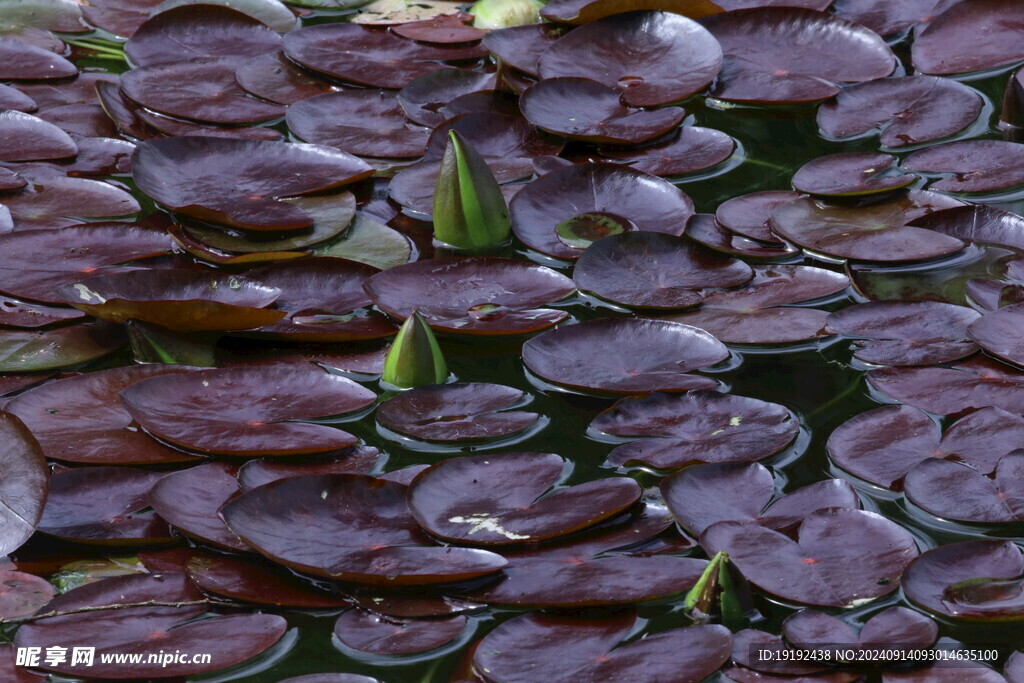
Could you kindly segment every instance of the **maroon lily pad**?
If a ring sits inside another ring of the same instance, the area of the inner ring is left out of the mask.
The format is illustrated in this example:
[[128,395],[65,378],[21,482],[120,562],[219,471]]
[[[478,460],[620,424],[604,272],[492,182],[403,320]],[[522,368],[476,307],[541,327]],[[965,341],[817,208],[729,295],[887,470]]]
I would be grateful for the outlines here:
[[[25,625],[17,634],[17,647],[56,648],[96,647],[95,658],[88,675],[107,679],[138,680],[196,675],[234,666],[263,652],[279,641],[287,629],[287,622],[283,617],[267,614],[236,614],[196,620],[204,611],[200,606],[167,607],[121,606],[143,604],[147,602],[180,602],[166,587],[172,576],[139,575],[126,578],[139,579],[158,585],[145,591],[132,583],[124,583],[111,579],[82,587],[58,597],[45,610],[91,608],[87,611],[39,620]],[[178,663],[161,662],[159,651],[208,652],[210,659],[185,657]],[[59,663],[42,663],[41,668],[71,676],[81,674],[81,663],[72,666],[70,657]],[[137,656],[140,662],[128,664],[104,656],[113,653]],[[202,597],[192,588],[188,595],[194,602]],[[96,595],[109,583],[116,584],[104,591],[115,595]],[[108,605],[117,605],[109,610],[95,609]]]
[[979,319],[971,323],[968,329],[969,335],[987,352],[1001,359],[1017,365],[1024,365],[1024,348],[1020,336],[1020,326],[1024,313],[1024,304],[1013,304],[987,313]]
[[[832,662],[853,661],[863,661],[868,657],[874,660],[876,665],[886,663],[885,655],[864,651],[878,649],[898,661],[910,655],[908,651],[929,649],[938,639],[938,624],[928,617],[904,607],[892,607],[876,614],[866,622],[858,635],[848,624],[833,616],[814,610],[806,609],[791,615],[783,623],[783,633],[786,639],[795,648],[823,654],[822,658]],[[900,658],[899,651],[907,653]],[[850,651],[854,653],[853,657],[847,656]]]
[[5,620],[32,614],[55,597],[55,590],[52,584],[38,576],[17,571],[4,570],[0,572],[0,618]]
[[724,254],[760,260],[788,259],[800,253],[800,249],[773,236],[773,242],[759,241],[745,237],[724,227],[712,214],[695,214],[686,227],[686,236],[705,247]]
[[355,411],[373,402],[375,394],[350,380],[310,366],[244,366],[149,378],[131,385],[120,394],[125,407],[135,420],[149,432],[170,443],[199,452],[246,456],[304,454],[331,451],[353,445],[356,439],[345,432],[326,425],[310,424],[300,421]]
[[592,429],[617,436],[638,437],[658,437],[631,442],[617,448],[609,455],[609,463],[617,465],[642,463],[658,469],[675,469],[694,462],[756,461],[777,453],[787,447],[797,436],[800,427],[794,415],[782,405],[711,391],[692,391],[684,394],[655,393],[643,398],[625,398],[597,416],[590,425]]
[[523,115],[533,124],[549,132],[588,142],[637,144],[659,136],[678,126],[686,115],[681,107],[666,107],[650,110],[637,109],[624,105],[617,90],[589,78],[545,78],[522,93],[520,105]]
[[28,161],[54,159],[61,159],[74,156],[78,153],[78,148],[73,139],[65,132],[55,125],[35,116],[17,111],[2,111],[0,115],[0,161]]
[[905,0],[895,3],[884,0],[838,0],[833,4],[836,13],[851,21],[864,25],[882,36],[887,36],[898,33],[912,27],[924,27],[958,0]]
[[0,105],[5,109],[24,112],[29,112],[38,109],[38,104],[28,95],[9,85],[0,85]]
[[830,197],[843,197],[869,195],[889,192],[905,187],[918,179],[916,175],[891,173],[897,158],[884,153],[864,152],[846,152],[820,157],[805,164],[797,170],[792,179],[793,186],[798,191],[817,196]]
[[667,135],[639,147],[604,145],[597,150],[603,158],[627,165],[636,170],[660,176],[672,176],[693,173],[710,168],[728,159],[736,149],[735,141],[729,135],[713,129],[691,126],[684,126]]
[[677,309],[696,305],[704,299],[699,289],[740,286],[753,278],[753,271],[745,263],[701,248],[681,237],[653,232],[632,232],[607,237],[591,244],[579,258],[573,272],[574,281],[580,289],[625,306],[644,308]]
[[391,29],[393,33],[408,39],[435,44],[450,44],[478,42],[488,33],[472,26],[474,15],[459,11],[417,21],[407,22],[396,25]]
[[1019,412],[1024,398],[1024,372],[996,361],[981,357],[975,357],[949,368],[892,368],[869,371],[868,379],[872,386],[883,394],[899,401],[939,415],[959,416],[979,408],[993,406],[1015,413]]
[[112,352],[124,344],[125,338],[116,331],[96,324],[78,324],[39,331],[17,330],[0,330],[0,372],[32,372],[78,365],[100,358]]
[[[822,133],[831,137],[842,138],[859,135],[881,127],[880,140],[885,147],[896,148],[923,143],[948,137],[959,132],[976,120],[983,107],[983,101],[979,94],[967,86],[954,80],[927,76],[886,78],[862,83],[843,89],[834,100],[824,104],[818,109],[817,120]],[[905,3],[883,3],[887,7],[900,7]]]
[[1024,434],[1024,417],[993,407],[985,407],[968,414],[949,427],[941,438],[938,426],[922,412],[909,406],[883,406],[858,415],[839,426],[830,437],[827,447],[830,456],[837,465],[859,477],[886,488],[899,489],[902,485],[901,479],[917,464],[934,457],[963,463],[985,474],[992,473],[1003,456],[1014,450]]
[[262,122],[282,116],[286,112],[282,106],[253,97],[239,86],[235,78],[235,71],[239,63],[238,58],[224,57],[220,58],[202,58],[153,64],[128,71],[121,78],[121,88],[124,95],[146,108],[168,115],[210,123],[239,124]]
[[122,406],[118,397],[120,391],[135,382],[150,377],[187,370],[181,366],[158,364],[105,369],[41,385],[16,397],[7,407],[31,429],[47,458],[68,462],[109,465],[152,464],[191,461],[193,456],[159,444],[132,425],[132,418]]
[[354,23],[332,23],[301,28],[286,35],[282,44],[287,57],[312,70],[354,83],[377,88],[400,89],[415,78],[443,66],[440,62],[476,59],[487,53],[479,44],[449,46],[429,45],[406,39],[384,28],[370,27]]
[[143,109],[126,97],[121,91],[119,85],[120,78],[118,76],[115,83],[101,82],[96,84],[96,93],[99,103],[118,129],[125,135],[138,140],[144,140],[160,137],[160,133],[145,122],[142,118]]
[[239,487],[235,475],[238,467],[222,463],[210,463],[164,475],[153,487],[149,494],[149,503],[162,518],[186,535],[201,542],[232,551],[248,551],[249,547],[232,534],[218,515],[220,507],[238,493]]
[[420,587],[404,591],[383,591],[377,587],[346,588],[346,594],[349,599],[362,609],[379,615],[401,619],[414,619],[426,617],[439,617],[479,610],[485,606],[481,604],[458,599]]
[[504,623],[485,637],[475,649],[473,667],[492,681],[518,681],[525,670],[538,680],[570,680],[589,683],[614,680],[674,680],[687,683],[701,681],[728,661],[732,648],[731,634],[724,626],[707,625],[678,628],[641,638],[624,645],[619,644],[632,632],[637,615],[629,614],[588,618],[555,615],[525,614]]
[[723,13],[703,18],[702,22],[720,43],[724,54],[723,69],[710,95],[724,101],[758,103],[798,103],[825,100],[839,93],[838,83],[858,83],[888,76],[898,62],[891,50],[878,35],[866,28],[831,14],[801,8],[785,7],[762,7]]
[[830,314],[826,322],[830,328],[842,334],[862,341],[854,341],[855,357],[866,362],[887,365],[931,365],[958,360],[976,352],[979,346],[969,339],[969,326],[981,317],[977,312],[968,308],[951,304],[930,301],[912,302],[882,301],[864,303],[848,307]]
[[312,75],[298,67],[278,51],[259,55],[239,65],[235,71],[236,80],[242,88],[254,95],[278,104],[289,105],[316,95],[331,92],[336,92],[338,88]]
[[[17,173],[6,168],[0,168],[0,191],[15,190],[26,186],[28,181]],[[8,231],[14,225],[7,210],[3,228]]]
[[957,206],[957,200],[935,193],[911,189],[906,194],[863,206],[848,206],[806,197],[777,207],[771,214],[771,228],[782,237],[807,249],[834,257],[877,262],[897,262],[921,260],[949,255],[963,249],[963,242],[942,233],[908,225],[912,221],[932,212]]
[[348,154],[323,146],[199,137],[186,137],[147,141],[139,145],[132,159],[134,179],[140,189],[158,202],[186,215],[242,229],[272,231],[308,228],[313,222],[312,217],[300,208],[274,199],[331,189],[368,177],[373,171],[367,164]]
[[847,276],[832,271],[806,266],[755,266],[753,279],[741,289],[706,293],[701,307],[695,311],[666,315],[663,319],[679,322],[706,330],[720,340],[730,344],[781,344],[822,338],[835,334],[826,328],[828,313],[816,309],[793,307],[787,305],[829,296],[845,290],[849,283]]
[[0,80],[32,80],[69,78],[78,74],[78,68],[62,56],[51,51],[13,38],[0,37]]
[[404,619],[379,615],[360,609],[353,609],[343,613],[334,624],[333,635],[342,645],[355,651],[369,654],[387,656],[406,655],[423,652],[441,647],[456,639],[463,631],[468,621],[466,616],[460,615],[437,619]]
[[36,115],[41,119],[48,122],[69,134],[73,136],[115,138],[119,135],[116,126],[98,103],[64,105],[40,110]]
[[377,585],[400,586],[448,583],[486,575],[500,570],[506,563],[502,557],[487,551],[434,545],[407,510],[405,485],[363,475],[334,474],[293,477],[277,481],[249,491],[222,508],[222,515],[231,530],[255,548],[272,559],[294,569],[341,580]]
[[1018,650],[1010,655],[1005,664],[1004,670],[1004,674],[1008,683],[1021,683],[1024,679],[1024,651]]
[[341,673],[325,673],[323,674],[312,674],[284,679],[279,683],[383,683],[378,679],[357,674]]
[[[944,75],[959,74],[1006,66],[1024,60],[1024,50],[1021,46],[1021,22],[1024,18],[1024,8],[1014,3],[1006,3],[999,0],[972,0],[951,5],[916,35],[911,52],[914,69],[925,74]],[[984,31],[985,41],[970,39]]]
[[[712,388],[718,384],[712,379],[688,374],[692,370],[708,367],[727,358],[729,353],[724,345],[708,333],[692,327],[671,322],[628,318],[608,318],[582,322],[549,331],[527,341],[523,346],[522,357],[524,364],[535,374],[548,381],[576,389],[615,394],[630,394],[653,391],[683,391]],[[628,353],[609,354],[609,349],[629,349]]]
[[[41,383],[53,377],[54,373],[39,373],[41,374],[19,375],[10,375],[0,376],[0,397],[6,397],[19,391]],[[13,399],[8,399],[5,403],[9,403]]]
[[804,604],[847,608],[861,605],[897,590],[903,570],[918,554],[913,536],[900,526],[875,513],[848,509],[832,508],[817,511],[805,517],[799,528],[797,541],[752,522],[723,521],[710,526],[701,537],[701,545],[710,553],[725,551],[745,577],[758,588],[778,598]]
[[418,387],[399,394],[382,403],[376,413],[377,421],[385,428],[410,437],[432,441],[451,442],[498,438],[517,433],[534,424],[539,419],[539,414],[518,410],[504,410],[520,403],[524,397],[523,391],[502,385],[473,382]]
[[648,0],[640,2],[622,2],[618,0],[553,0],[541,9],[540,16],[549,21],[572,24],[586,24],[608,16],[636,10],[663,10],[695,19],[720,12],[724,9],[735,9],[725,7],[723,3],[716,3],[709,0]]
[[282,37],[264,23],[244,13],[229,7],[206,5],[199,11],[192,7],[185,5],[160,12],[141,25],[124,46],[125,55],[137,67],[196,58],[221,57],[253,57],[278,50]]
[[[43,109],[73,104],[96,104],[98,100],[97,92],[102,84],[117,84],[120,80],[116,74],[103,72],[82,72],[72,81],[63,80],[51,82],[47,81],[32,83],[18,83],[18,89],[31,97]],[[53,51],[62,53],[66,48],[62,43],[52,46]],[[45,34],[53,38],[52,34]]]
[[1000,191],[1024,184],[1024,144],[1012,142],[989,140],[971,140],[938,145],[917,151],[908,156],[902,163],[904,168],[929,173],[951,173],[950,177],[931,183],[932,189],[950,192],[972,193]]
[[1016,250],[1024,249],[1024,218],[1016,214],[993,206],[977,205],[965,205],[946,209],[927,214],[912,221],[910,225],[930,229],[964,241],[1008,247]]
[[704,89],[717,75],[722,65],[722,51],[714,37],[703,27],[692,19],[666,12],[631,12],[626,16],[606,17],[574,30],[555,41],[539,58],[539,73],[545,79],[559,77],[575,77],[588,78],[620,91],[625,104],[638,107],[662,105],[680,101]]
[[397,100],[406,116],[412,121],[421,125],[435,127],[451,117],[442,113],[443,107],[453,100],[461,96],[480,91],[494,90],[496,84],[494,74],[451,68],[442,68],[425,74],[412,80],[397,93]]
[[719,205],[714,216],[719,224],[731,232],[757,241],[769,243],[781,243],[780,239],[772,232],[770,225],[770,216],[775,209],[800,197],[795,191],[765,191],[746,194],[728,200]]
[[13,414],[0,411],[0,432],[4,445],[0,454],[0,462],[3,466],[4,475],[0,482],[0,501],[2,508],[0,515],[0,552],[6,555],[14,551],[32,536],[43,512],[48,493],[48,483],[49,475],[42,450],[26,425]]
[[290,477],[312,474],[369,474],[379,468],[382,455],[377,448],[366,446],[354,446],[335,453],[318,454],[285,459],[257,459],[248,461],[239,468],[237,478],[240,489],[244,492],[271,482]]
[[68,303],[93,316],[119,323],[132,319],[155,324],[174,330],[193,331],[248,329],[274,323],[286,316],[284,311],[265,308],[279,298],[280,290],[243,277],[182,270],[135,270],[88,278],[86,282],[63,285],[58,290]]
[[539,60],[542,54],[556,41],[569,31],[566,27],[545,23],[536,23],[522,26],[509,27],[491,31],[482,39],[483,46],[506,67],[511,67],[531,76],[539,76]]
[[908,567],[904,575],[904,593],[910,601],[930,612],[946,617],[976,621],[998,620],[1003,621],[1024,619],[1024,606],[1020,602],[1020,588],[1013,589],[1012,585],[1024,572],[1024,558],[1019,548],[1010,540],[971,540],[939,546],[923,554]]
[[577,609],[589,606],[627,605],[677,595],[693,586],[708,564],[704,560],[647,553],[642,547],[668,528],[673,522],[665,509],[648,505],[631,514],[603,523],[567,541],[519,551],[502,550],[508,562],[498,582],[471,593],[470,598],[490,604],[514,607],[548,607]]
[[52,176],[35,179],[23,189],[5,194],[3,203],[9,211],[16,230],[46,229],[79,224],[84,219],[129,216],[140,211],[140,206],[135,198],[125,190],[108,183],[89,179]]
[[490,257],[448,257],[421,261],[388,269],[369,278],[364,285],[366,292],[379,308],[396,319],[404,320],[417,310],[433,328],[457,334],[480,335],[524,334],[549,327],[567,318],[567,312],[539,307],[560,300],[573,291],[572,281],[548,268],[522,261]]
[[[285,137],[280,132],[269,128],[258,126],[232,126],[210,125],[156,113],[139,107],[134,113],[138,118],[153,130],[168,136],[191,136],[231,138],[245,140],[282,141]],[[149,134],[146,139],[155,137]]]
[[346,152],[362,156],[390,158],[406,158],[423,156],[430,130],[408,122],[394,93],[382,90],[363,89],[318,95],[298,102],[289,107],[286,119],[289,127],[297,136],[309,142],[336,147]]
[[678,521],[691,533],[699,535],[714,523],[721,521],[755,522],[771,529],[782,530],[795,525],[812,512],[829,507],[859,509],[860,501],[852,486],[839,479],[823,480],[798,489],[776,499],[775,484],[768,469],[757,463],[727,462],[695,465],[684,469],[662,480],[660,489],[670,510]]
[[85,315],[81,312],[65,308],[61,308],[26,302],[0,295],[0,326],[27,329],[36,329],[56,323],[77,319]]
[[1024,519],[1024,455],[1007,455],[1000,460],[991,478],[971,467],[946,460],[927,459],[917,464],[906,475],[904,487],[908,499],[925,510],[942,518],[974,523],[997,524],[1020,524]]
[[120,139],[101,137],[95,138],[81,138],[76,141],[79,152],[75,159],[68,162],[59,163],[58,168],[72,177],[87,177],[113,175],[125,175],[130,173],[130,158],[135,148],[134,144]]
[[196,554],[187,562],[187,569],[190,579],[204,592],[225,598],[266,605],[293,607],[308,609],[328,609],[351,605],[351,600],[316,589],[311,582],[303,580],[279,567],[269,567],[254,560],[211,554]]
[[148,18],[150,14],[164,0],[91,0],[89,4],[82,6],[82,13],[91,25],[121,37],[130,38],[134,33]]
[[50,491],[38,528],[40,532],[65,540],[103,545],[141,545],[170,543],[174,540],[166,523],[153,510],[149,510],[148,492],[160,478],[161,473],[125,467],[101,467],[59,470],[50,477]]
[[848,683],[860,677],[857,673],[843,674],[824,674],[828,667],[827,663],[800,658],[780,636],[752,629],[744,629],[734,634],[732,657],[733,665],[725,669],[724,673],[732,680],[738,683],[784,683],[788,681],[795,683]]
[[564,140],[539,131],[520,115],[486,112],[463,114],[444,122],[435,128],[428,141],[425,158],[429,160],[441,160],[449,142],[449,132],[453,130],[460,134],[489,164],[494,172],[512,180],[513,171],[519,172],[514,178],[523,178],[532,174],[532,159],[541,156],[559,154],[564,146]]
[[627,509],[639,500],[642,491],[635,481],[626,477],[606,478],[567,487],[559,487],[567,462],[557,455],[546,453],[505,453],[498,455],[485,455],[454,458],[434,464],[415,478],[408,490],[409,509],[420,525],[434,535],[452,542],[475,545],[498,546],[548,540],[590,527]]
[[[694,211],[691,199],[671,183],[655,176],[617,165],[588,163],[575,165],[546,174],[530,183],[514,197],[510,205],[512,228],[518,238],[528,246],[551,256],[571,259],[579,256],[583,249],[563,240],[558,231],[559,226],[580,215],[609,213],[623,218],[617,221],[619,232],[635,229],[681,235]],[[583,231],[590,234],[590,241],[597,241],[600,231]]]

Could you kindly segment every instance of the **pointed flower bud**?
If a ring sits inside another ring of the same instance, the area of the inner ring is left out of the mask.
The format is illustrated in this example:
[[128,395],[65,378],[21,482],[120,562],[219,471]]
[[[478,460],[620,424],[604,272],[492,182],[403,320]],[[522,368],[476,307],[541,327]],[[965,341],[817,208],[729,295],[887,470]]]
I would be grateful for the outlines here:
[[449,131],[449,142],[443,157],[435,189],[433,212],[435,236],[439,241],[460,249],[478,251],[500,246],[509,240],[511,226],[508,207],[497,182],[483,158],[456,131]]
[[427,385],[444,383],[448,373],[446,363],[436,338],[423,317],[417,312],[413,312],[401,327],[386,357],[382,377],[382,381],[401,388],[410,388]]

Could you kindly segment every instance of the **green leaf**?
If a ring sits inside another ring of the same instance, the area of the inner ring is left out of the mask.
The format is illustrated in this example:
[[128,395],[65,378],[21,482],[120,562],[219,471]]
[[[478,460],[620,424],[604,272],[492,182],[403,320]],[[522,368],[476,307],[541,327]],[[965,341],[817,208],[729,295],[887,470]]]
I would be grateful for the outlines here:
[[130,320],[125,323],[134,360],[141,363],[153,363],[176,364],[205,367],[215,367],[215,346],[196,337],[172,331],[159,326],[135,320]]
[[500,188],[484,159],[456,131],[449,131],[449,142],[444,154],[435,189],[433,212],[435,236],[439,241],[456,248],[471,251],[487,250],[503,245],[510,239],[511,225],[508,207]]
[[383,381],[399,388],[410,388],[427,385],[444,383],[448,374],[446,362],[434,334],[419,312],[414,312],[401,327],[385,360],[384,369],[382,376]]
[[593,242],[605,237],[622,233],[633,227],[631,222],[617,215],[605,212],[593,212],[579,214],[567,219],[556,226],[556,232],[560,240],[570,246],[585,249]]
[[749,625],[748,615],[753,608],[748,586],[725,552],[719,552],[713,557],[697,582],[686,595],[683,605],[685,610],[691,618],[697,621],[704,621],[713,616],[720,617],[721,622],[732,630],[741,630]]

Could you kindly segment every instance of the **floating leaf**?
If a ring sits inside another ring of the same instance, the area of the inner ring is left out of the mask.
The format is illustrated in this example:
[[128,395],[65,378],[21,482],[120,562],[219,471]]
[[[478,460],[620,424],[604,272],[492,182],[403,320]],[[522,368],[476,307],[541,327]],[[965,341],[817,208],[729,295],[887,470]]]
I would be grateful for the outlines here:
[[919,30],[925,27],[958,0],[904,0],[898,3],[893,3],[886,0],[837,0],[834,4],[836,13],[851,21],[864,25],[882,36],[889,36],[913,27]]
[[[78,72],[77,67],[63,57],[49,50],[15,39],[0,36],[0,78],[16,80],[60,79],[75,76]],[[9,7],[0,9],[0,12],[10,12]],[[10,6],[11,0],[7,0],[2,4]]]
[[794,175],[792,182],[795,189],[811,195],[827,197],[845,197],[871,195],[890,192],[905,187],[918,179],[915,174],[899,174],[889,173],[895,169],[896,157],[887,154],[866,152],[848,152],[823,156],[809,162],[798,169]]
[[567,29],[553,24],[543,23],[531,23],[526,25],[497,29],[489,32],[483,39],[483,46],[504,65],[521,71],[532,76],[539,76],[538,59],[555,41],[567,33]]
[[302,579],[279,567],[269,567],[255,559],[240,559],[231,556],[196,553],[187,563],[187,570],[190,578],[202,591],[221,597],[264,605],[295,607],[306,609],[328,609],[347,606],[352,603],[349,599],[317,589],[311,582]]
[[460,615],[438,619],[415,620],[381,616],[359,609],[345,611],[335,622],[333,633],[341,644],[358,652],[386,656],[405,655],[422,652],[442,647],[457,638],[467,625],[467,617]]
[[1024,455],[1007,455],[1000,460],[991,478],[971,467],[946,460],[927,459],[914,466],[906,475],[904,489],[909,500],[932,514],[947,519],[966,522],[992,524],[1018,524],[1024,521],[1024,461]]
[[936,190],[963,193],[993,192],[1009,189],[1024,184],[1024,144],[994,140],[970,140],[933,146],[911,153],[902,163],[904,168],[929,173],[951,173],[950,177],[934,182],[929,186]]
[[232,551],[248,551],[249,547],[239,541],[227,528],[218,515],[219,508],[239,492],[239,487],[235,476],[237,467],[221,463],[209,463],[165,475],[156,482],[149,493],[149,502],[157,514],[186,535],[205,543]]
[[608,16],[636,10],[662,10],[696,19],[721,12],[725,7],[708,0],[646,0],[639,2],[623,2],[619,0],[550,0],[540,15],[549,21],[572,24],[586,24]]
[[[953,4],[916,35],[911,52],[913,68],[924,74],[949,75],[966,73],[1010,65],[1024,60],[1024,51],[1021,46],[1021,21],[1024,17],[1024,7],[999,0],[972,0]],[[983,31],[985,36],[985,41],[971,39]]]
[[70,136],[58,127],[38,117],[16,111],[2,111],[0,115],[0,160],[5,162],[62,159],[75,156],[78,152],[78,147]]
[[285,459],[268,458],[249,460],[239,468],[237,478],[240,489],[244,492],[262,485],[285,478],[310,474],[368,474],[379,469],[382,460],[380,451],[374,447],[364,446],[354,446],[344,450]]
[[781,243],[780,239],[771,231],[770,220],[771,214],[775,209],[800,197],[799,193],[791,191],[763,191],[741,195],[728,200],[719,205],[715,214],[715,219],[721,226],[734,233],[755,240],[768,243]]
[[494,384],[473,382],[424,386],[399,394],[382,403],[378,408],[376,418],[381,426],[407,436],[431,441],[452,442],[498,438],[514,434],[536,423],[539,414],[518,410],[504,410],[521,402],[525,393],[515,388]]
[[694,173],[713,167],[729,158],[736,148],[736,143],[730,136],[717,130],[692,126],[683,126],[668,134],[640,146],[625,146],[603,145],[597,149],[602,157],[646,173],[661,176],[671,176]]
[[0,330],[0,372],[32,372],[78,365],[103,357],[123,345],[124,339],[115,331],[98,324],[79,324],[40,331]]
[[181,6],[164,9],[142,24],[124,46],[125,55],[137,68],[164,62],[173,62],[196,58],[223,57],[252,57],[276,51],[280,45],[281,37],[261,21],[230,7],[204,6],[199,13],[187,3]]
[[2,506],[0,513],[0,553],[10,554],[31,537],[41,517],[48,494],[48,472],[42,449],[25,424],[13,414],[0,411],[0,432],[4,444],[0,457],[4,473],[0,483],[0,502]]
[[1018,413],[1024,400],[1024,372],[998,362],[981,357],[976,357],[947,368],[893,368],[869,371],[868,379],[872,386],[882,393],[902,402],[939,415],[960,416],[975,409],[991,406]]
[[241,87],[252,94],[278,104],[289,105],[323,93],[337,92],[338,88],[319,79],[295,65],[280,52],[263,54],[240,64],[235,71],[236,80]]
[[427,73],[412,80],[397,93],[397,100],[406,116],[414,122],[422,125],[435,127],[449,118],[442,113],[443,107],[457,97],[475,92],[493,90],[495,86],[495,75],[454,68],[442,68]]

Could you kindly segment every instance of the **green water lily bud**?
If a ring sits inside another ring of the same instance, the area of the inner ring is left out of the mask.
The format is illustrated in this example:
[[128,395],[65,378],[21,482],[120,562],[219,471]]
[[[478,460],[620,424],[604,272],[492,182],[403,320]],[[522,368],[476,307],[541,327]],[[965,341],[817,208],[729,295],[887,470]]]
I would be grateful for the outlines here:
[[443,157],[435,189],[433,212],[435,237],[439,241],[460,249],[476,251],[500,246],[509,240],[511,228],[508,206],[497,182],[483,158],[456,131],[449,131],[449,142]]
[[545,3],[535,0],[480,0],[470,7],[469,13],[474,15],[473,27],[487,29],[503,28],[538,23],[540,22],[539,10],[543,8]]
[[698,621],[703,621],[715,614],[729,629],[743,629],[749,622],[747,615],[752,609],[749,586],[732,563],[725,552],[718,552],[710,561],[701,576],[685,597],[683,607],[689,616]]
[[414,312],[401,327],[385,360],[382,381],[401,388],[411,388],[427,385],[444,383],[448,374],[447,365],[435,336],[423,317],[418,312]]

